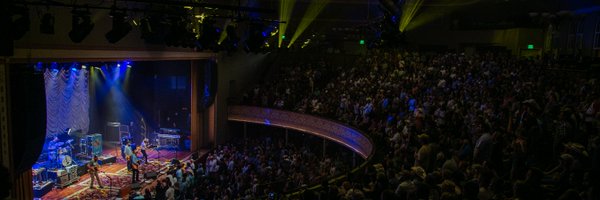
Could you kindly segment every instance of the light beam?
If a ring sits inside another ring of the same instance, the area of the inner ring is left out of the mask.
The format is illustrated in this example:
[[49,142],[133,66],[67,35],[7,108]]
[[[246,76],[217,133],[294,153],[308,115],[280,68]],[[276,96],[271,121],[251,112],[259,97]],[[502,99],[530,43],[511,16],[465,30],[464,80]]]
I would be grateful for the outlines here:
[[282,47],[283,39],[285,39],[285,32],[294,7],[295,3],[296,0],[281,0],[280,3],[280,16],[279,21],[282,22],[287,22],[285,23],[280,23],[279,26],[278,48]]
[[287,47],[289,48],[300,36],[302,34],[321,12],[326,6],[330,1],[331,0],[313,0],[309,5],[303,17]]

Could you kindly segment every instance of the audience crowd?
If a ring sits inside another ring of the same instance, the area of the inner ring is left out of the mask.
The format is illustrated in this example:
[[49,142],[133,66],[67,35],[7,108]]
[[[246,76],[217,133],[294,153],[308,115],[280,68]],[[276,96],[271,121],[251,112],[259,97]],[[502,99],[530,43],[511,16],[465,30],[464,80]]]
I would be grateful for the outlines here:
[[208,153],[206,157],[195,161],[180,163],[176,161],[165,177],[159,179],[153,191],[149,190],[130,196],[133,200],[137,196],[142,199],[165,199],[169,200],[180,199],[253,199],[278,198],[287,191],[291,191],[300,187],[316,184],[346,172],[351,167],[350,154],[339,154],[333,151],[334,157],[325,155],[311,147],[320,146],[320,140],[313,137],[307,137],[286,143],[284,139],[276,137],[259,137],[252,139],[238,140],[219,146]]
[[583,199],[587,200],[600,199],[599,148],[600,90],[597,74],[587,74],[583,72],[549,69],[548,62],[534,59],[517,59],[510,56],[494,53],[467,55],[460,53],[425,53],[396,50],[370,50],[366,55],[358,58],[348,67],[322,61],[304,65],[290,65],[276,74],[272,81],[257,86],[244,95],[243,104],[272,107],[331,118],[356,127],[368,134],[376,143],[378,150],[373,163],[357,174],[349,174],[346,180],[330,184],[324,182],[320,190],[304,193],[304,199]]

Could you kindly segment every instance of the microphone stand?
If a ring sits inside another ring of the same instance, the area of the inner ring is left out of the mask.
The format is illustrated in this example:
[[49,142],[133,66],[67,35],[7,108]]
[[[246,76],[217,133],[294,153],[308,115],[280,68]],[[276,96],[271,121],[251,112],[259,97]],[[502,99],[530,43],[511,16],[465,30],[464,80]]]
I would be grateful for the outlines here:
[[112,196],[112,188],[113,182],[111,177],[107,175],[103,170],[102,172],[109,180],[109,196]]

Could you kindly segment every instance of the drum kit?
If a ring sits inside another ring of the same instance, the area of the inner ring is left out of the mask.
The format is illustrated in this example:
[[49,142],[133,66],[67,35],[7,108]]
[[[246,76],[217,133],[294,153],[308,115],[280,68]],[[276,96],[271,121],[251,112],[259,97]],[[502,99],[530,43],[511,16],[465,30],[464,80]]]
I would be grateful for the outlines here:
[[74,163],[73,162],[72,155],[73,157],[73,146],[72,144],[73,140],[71,139],[64,142],[57,142],[48,147],[48,159],[50,162],[50,166],[53,168],[60,168],[69,166]]

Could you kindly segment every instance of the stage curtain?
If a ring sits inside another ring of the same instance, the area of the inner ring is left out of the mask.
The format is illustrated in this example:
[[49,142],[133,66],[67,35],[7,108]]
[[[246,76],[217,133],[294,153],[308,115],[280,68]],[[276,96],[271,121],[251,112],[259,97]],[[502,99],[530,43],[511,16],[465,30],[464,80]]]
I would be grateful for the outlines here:
[[63,132],[70,127],[73,130],[80,130],[84,133],[88,132],[90,120],[89,119],[89,101],[88,82],[89,72],[85,69],[80,69],[76,70],[70,69],[46,69],[44,74],[47,110],[47,120],[46,137],[52,137]]

